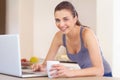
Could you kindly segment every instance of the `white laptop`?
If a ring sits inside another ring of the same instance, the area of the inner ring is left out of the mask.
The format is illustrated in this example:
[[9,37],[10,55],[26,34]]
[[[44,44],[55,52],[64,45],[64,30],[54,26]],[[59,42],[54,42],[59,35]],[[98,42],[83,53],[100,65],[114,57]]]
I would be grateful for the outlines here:
[[31,71],[33,70],[29,70],[32,72],[24,72],[26,74],[23,74],[22,69],[21,63],[20,48],[20,42],[19,35],[17,34],[11,34],[9,35],[0,35],[0,73],[5,74],[16,76],[21,77],[36,77],[43,76],[47,76],[47,73],[43,72],[33,72]]

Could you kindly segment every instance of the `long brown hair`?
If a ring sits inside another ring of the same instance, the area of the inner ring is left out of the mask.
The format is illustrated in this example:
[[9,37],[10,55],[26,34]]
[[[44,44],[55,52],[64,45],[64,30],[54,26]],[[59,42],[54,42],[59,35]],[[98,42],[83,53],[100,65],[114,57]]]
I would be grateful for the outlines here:
[[[70,2],[66,1],[62,1],[62,2],[58,4],[55,8],[54,13],[57,11],[64,9],[66,9],[70,11],[71,11],[71,12],[74,18],[75,17],[77,16],[78,18],[78,14],[74,7]],[[79,20],[77,20],[76,25],[81,26],[81,24]]]

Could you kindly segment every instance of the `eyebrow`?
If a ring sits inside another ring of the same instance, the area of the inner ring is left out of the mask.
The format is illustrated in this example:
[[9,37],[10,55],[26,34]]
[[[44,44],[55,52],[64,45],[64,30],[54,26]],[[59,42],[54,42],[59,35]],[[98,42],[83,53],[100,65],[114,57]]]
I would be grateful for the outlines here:
[[55,20],[61,20],[59,18],[55,18]]
[[[63,20],[65,18],[68,18],[68,16],[64,17],[63,16]],[[60,18],[55,18],[55,20],[59,19]]]

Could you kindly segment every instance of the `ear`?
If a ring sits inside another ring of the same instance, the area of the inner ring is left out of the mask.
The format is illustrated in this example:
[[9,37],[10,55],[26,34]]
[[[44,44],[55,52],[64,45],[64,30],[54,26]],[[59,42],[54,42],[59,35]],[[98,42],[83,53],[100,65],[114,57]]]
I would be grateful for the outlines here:
[[74,18],[74,23],[76,23],[78,19],[78,17],[76,15]]

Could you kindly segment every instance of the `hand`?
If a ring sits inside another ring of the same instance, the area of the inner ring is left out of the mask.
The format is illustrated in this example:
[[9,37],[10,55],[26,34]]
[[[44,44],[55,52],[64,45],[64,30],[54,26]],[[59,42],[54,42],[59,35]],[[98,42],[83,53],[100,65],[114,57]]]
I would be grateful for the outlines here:
[[62,65],[58,64],[54,65],[53,65],[50,71],[53,72],[51,71],[58,70],[56,72],[51,74],[52,77],[53,75],[53,78],[62,77],[74,77],[74,71],[69,69],[69,68],[66,67]]
[[42,72],[46,71],[46,67],[42,64],[33,64],[31,67],[33,71],[44,71]]

